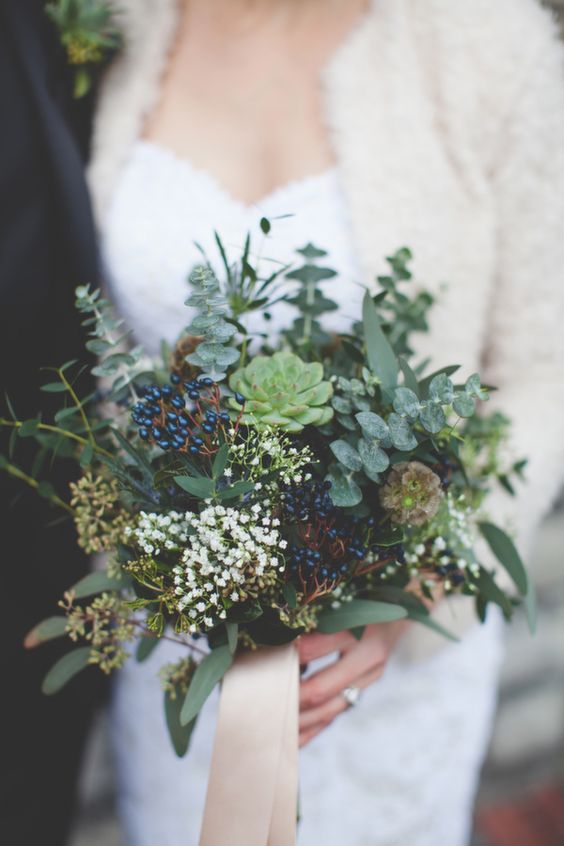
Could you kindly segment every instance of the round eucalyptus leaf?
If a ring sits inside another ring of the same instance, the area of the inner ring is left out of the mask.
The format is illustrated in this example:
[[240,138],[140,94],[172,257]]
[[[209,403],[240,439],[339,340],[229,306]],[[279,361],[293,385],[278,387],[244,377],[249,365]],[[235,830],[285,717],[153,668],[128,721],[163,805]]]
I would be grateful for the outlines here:
[[415,449],[418,444],[417,440],[412,432],[411,427],[407,419],[400,417],[397,413],[392,413],[389,418],[388,425],[389,423],[390,434],[393,445],[399,450],[404,451],[409,451]]
[[359,471],[362,467],[362,461],[360,456],[356,449],[347,442],[343,440],[336,440],[331,443],[330,448],[337,459],[346,469],[353,471]]
[[364,470],[373,475],[384,472],[389,466],[389,458],[385,451],[379,447],[377,443],[368,441],[363,438],[359,441],[358,448],[359,454],[362,460]]
[[432,434],[437,434],[444,426],[446,422],[446,417],[441,405],[438,403],[429,403],[422,411],[420,417],[420,421],[426,431]]
[[453,403],[453,408],[456,414],[464,418],[472,416],[475,410],[475,400],[465,392],[463,392],[457,395]]
[[341,507],[351,507],[359,504],[362,500],[362,491],[352,477],[352,474],[346,474],[339,465],[333,465],[326,477],[326,480],[331,482],[330,496],[335,505]]
[[429,397],[436,403],[441,403],[445,405],[449,405],[452,403],[454,396],[454,387],[452,381],[446,373],[440,373],[431,380],[429,387]]
[[420,405],[417,395],[410,389],[406,387],[395,388],[393,406],[395,411],[412,422],[416,421],[419,415]]

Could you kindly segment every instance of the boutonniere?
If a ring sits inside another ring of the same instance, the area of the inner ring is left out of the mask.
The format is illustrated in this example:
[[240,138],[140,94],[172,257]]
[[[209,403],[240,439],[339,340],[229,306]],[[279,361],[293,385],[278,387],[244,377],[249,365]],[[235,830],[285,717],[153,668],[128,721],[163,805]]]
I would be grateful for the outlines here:
[[78,99],[88,92],[92,83],[92,74],[96,66],[103,62],[121,46],[121,35],[114,22],[114,9],[107,0],[57,0],[47,5],[46,12],[59,31],[60,40],[66,51],[69,63],[75,68],[74,95]]

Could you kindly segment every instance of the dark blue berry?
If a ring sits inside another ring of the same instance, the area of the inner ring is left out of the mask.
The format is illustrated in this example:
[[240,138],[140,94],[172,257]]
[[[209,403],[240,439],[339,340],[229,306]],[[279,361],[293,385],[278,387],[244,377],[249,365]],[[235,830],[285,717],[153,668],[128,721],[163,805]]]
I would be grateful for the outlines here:
[[139,430],[139,435],[143,440],[147,440],[150,436],[150,433],[148,429],[142,426]]
[[234,398],[237,403],[242,406],[246,403],[246,399],[245,398],[241,393],[237,392],[235,392]]
[[180,374],[172,372],[170,376],[170,381],[173,385],[177,386],[176,385],[180,384],[181,380]]

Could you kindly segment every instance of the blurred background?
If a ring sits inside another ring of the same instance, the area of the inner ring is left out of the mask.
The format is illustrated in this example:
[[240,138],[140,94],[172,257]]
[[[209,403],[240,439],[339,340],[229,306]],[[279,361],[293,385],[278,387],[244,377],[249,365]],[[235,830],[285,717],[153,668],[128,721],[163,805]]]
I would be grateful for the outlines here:
[[[488,757],[483,770],[478,796],[473,846],[564,846],[564,493],[555,511],[545,523],[539,536],[534,565],[538,592],[539,618],[538,632],[534,638],[530,636],[523,619],[516,620],[507,630],[507,653],[501,681],[498,712]],[[113,775],[104,719],[101,715],[92,735],[81,784],[81,808],[72,846],[122,846],[114,808]],[[561,22],[564,38],[564,0],[552,0],[546,4],[553,7]]]

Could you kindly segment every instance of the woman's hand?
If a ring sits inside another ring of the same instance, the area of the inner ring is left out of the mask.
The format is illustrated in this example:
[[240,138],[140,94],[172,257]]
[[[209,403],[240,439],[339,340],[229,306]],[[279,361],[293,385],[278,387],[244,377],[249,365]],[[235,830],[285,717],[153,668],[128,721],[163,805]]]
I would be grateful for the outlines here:
[[299,745],[304,746],[325,728],[340,714],[347,709],[348,705],[342,694],[344,689],[351,686],[363,689],[380,678],[393,648],[409,625],[409,621],[403,619],[398,621],[367,626],[359,642],[347,631],[329,635],[314,633],[302,636],[298,644],[301,666],[306,665],[311,661],[337,651],[340,657],[334,662],[300,683]]

